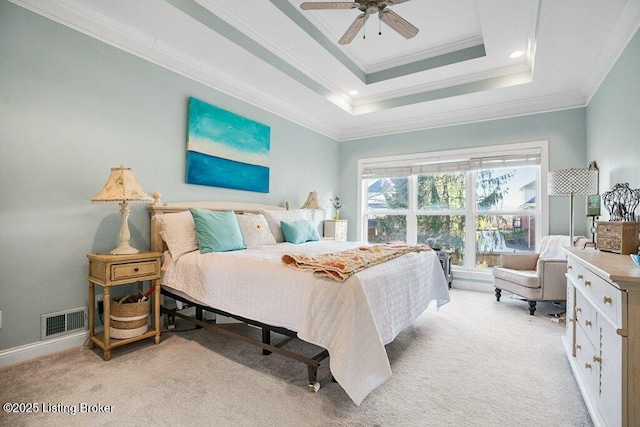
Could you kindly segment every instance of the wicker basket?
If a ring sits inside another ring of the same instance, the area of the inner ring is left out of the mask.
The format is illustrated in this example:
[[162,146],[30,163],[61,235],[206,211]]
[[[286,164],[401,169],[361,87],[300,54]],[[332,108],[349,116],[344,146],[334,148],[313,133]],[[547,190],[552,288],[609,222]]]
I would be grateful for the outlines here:
[[119,299],[113,299],[111,303],[110,324],[110,338],[121,339],[131,338],[145,333],[148,329],[148,317],[150,306],[150,301],[141,301],[128,295]]

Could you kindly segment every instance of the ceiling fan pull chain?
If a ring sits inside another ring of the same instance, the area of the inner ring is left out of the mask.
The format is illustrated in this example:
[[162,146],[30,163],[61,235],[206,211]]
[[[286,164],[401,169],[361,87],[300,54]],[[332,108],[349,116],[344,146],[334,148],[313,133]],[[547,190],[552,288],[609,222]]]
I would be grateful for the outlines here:
[[379,21],[378,19],[379,27],[379,31],[378,33],[380,37],[382,33],[381,32],[381,17],[380,13],[378,13]]
[[363,24],[363,40],[366,39],[366,18]]

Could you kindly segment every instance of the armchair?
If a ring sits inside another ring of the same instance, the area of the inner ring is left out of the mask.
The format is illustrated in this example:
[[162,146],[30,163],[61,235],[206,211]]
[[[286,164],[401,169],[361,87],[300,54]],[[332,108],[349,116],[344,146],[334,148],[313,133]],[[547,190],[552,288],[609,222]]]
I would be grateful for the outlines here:
[[[500,301],[502,289],[525,298],[528,302],[530,315],[534,315],[538,301],[566,301],[566,277],[567,261],[566,256],[561,246],[569,246],[569,236],[556,236],[546,236],[541,239],[539,246],[539,253],[501,254],[499,265],[493,268],[493,282],[495,289],[496,301]],[[576,240],[585,240],[583,237]]]

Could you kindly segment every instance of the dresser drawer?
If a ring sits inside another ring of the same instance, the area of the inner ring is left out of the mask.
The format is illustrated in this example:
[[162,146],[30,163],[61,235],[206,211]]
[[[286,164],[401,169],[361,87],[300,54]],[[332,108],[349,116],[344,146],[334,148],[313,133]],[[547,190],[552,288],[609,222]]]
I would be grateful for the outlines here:
[[596,309],[601,313],[600,317],[605,316],[611,324],[621,326],[622,304],[626,294],[622,292],[618,289],[611,285],[603,279],[588,270],[584,279],[579,287],[595,305]]
[[597,394],[599,389],[599,364],[594,361],[594,357],[599,357],[596,349],[585,335],[583,329],[579,327],[576,327],[576,336],[575,353],[577,370],[592,394]]
[[574,315],[576,327],[577,330],[581,329],[593,346],[596,346],[599,342],[599,330],[597,326],[597,318],[596,311],[590,302],[583,294],[584,293],[577,291],[576,296],[575,315]]
[[[578,291],[578,294],[583,293],[587,298],[594,305],[596,310],[606,317],[612,325],[621,325],[622,305],[625,294],[591,271],[576,263],[567,274],[570,279]],[[568,263],[571,265],[571,258]]]
[[119,264],[115,264],[111,265],[111,281],[117,281],[127,279],[135,279],[139,277],[147,277],[151,275],[158,275],[160,271],[160,263],[154,260],[152,261],[144,261],[135,263]]
[[567,263],[567,275],[570,280],[577,286],[583,282],[585,273],[587,271],[585,267],[581,264],[577,262],[571,257],[569,257]]

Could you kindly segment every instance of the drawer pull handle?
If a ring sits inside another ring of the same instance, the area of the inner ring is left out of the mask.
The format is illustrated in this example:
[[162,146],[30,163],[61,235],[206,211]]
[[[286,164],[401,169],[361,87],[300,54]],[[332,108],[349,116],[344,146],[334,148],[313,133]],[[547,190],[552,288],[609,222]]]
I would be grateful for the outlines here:
[[137,266],[135,269],[134,267],[134,272],[138,272],[139,270],[139,269]]
[[593,362],[597,363],[601,363],[602,360],[601,357],[599,357],[595,355],[593,357]]
[[585,277],[581,274],[578,274],[577,276],[578,280],[581,280]]
[[603,301],[605,304],[609,303],[607,304],[612,304],[612,298],[607,296],[603,296]]
[[573,266],[572,268],[572,265],[568,265],[567,268],[568,270],[572,270]]
[[591,282],[589,280],[585,280],[585,283],[584,281],[585,286],[589,287],[591,286]]
[[577,312],[575,313],[579,313],[582,312],[582,308],[577,306],[575,310]]
[[589,320],[585,320],[585,326],[589,326],[589,328],[592,324],[592,321]]
[[586,362],[585,363],[585,369],[592,369],[592,365],[590,363]]

